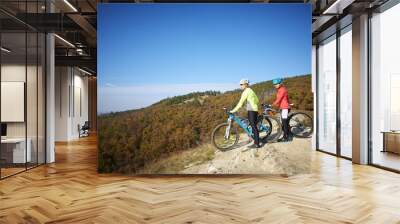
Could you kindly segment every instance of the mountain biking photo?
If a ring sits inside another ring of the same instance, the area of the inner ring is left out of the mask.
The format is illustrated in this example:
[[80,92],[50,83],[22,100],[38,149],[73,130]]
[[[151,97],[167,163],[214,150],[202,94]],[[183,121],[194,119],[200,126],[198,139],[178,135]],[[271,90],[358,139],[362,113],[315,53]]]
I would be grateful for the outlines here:
[[[306,116],[301,117],[297,113],[313,114],[314,97],[311,78],[311,43],[310,39],[311,21],[310,8],[299,4],[288,6],[269,4],[203,4],[157,4],[149,5],[123,4],[119,7],[104,7],[104,15],[99,21],[98,59],[101,66],[97,80],[98,104],[97,108],[98,168],[99,173],[154,174],[278,174],[290,175],[307,172],[309,167],[311,143],[312,124]],[[264,108],[262,104],[274,106],[270,109]],[[130,29],[132,21],[139,21]],[[126,25],[115,27],[116,22]],[[296,106],[289,106],[294,101]]]

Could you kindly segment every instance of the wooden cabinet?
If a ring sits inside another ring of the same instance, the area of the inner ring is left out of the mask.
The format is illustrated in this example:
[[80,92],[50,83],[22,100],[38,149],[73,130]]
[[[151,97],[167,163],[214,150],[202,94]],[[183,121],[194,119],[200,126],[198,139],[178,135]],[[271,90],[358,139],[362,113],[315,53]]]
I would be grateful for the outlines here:
[[383,134],[383,152],[390,152],[398,154],[400,154],[400,132],[382,132]]

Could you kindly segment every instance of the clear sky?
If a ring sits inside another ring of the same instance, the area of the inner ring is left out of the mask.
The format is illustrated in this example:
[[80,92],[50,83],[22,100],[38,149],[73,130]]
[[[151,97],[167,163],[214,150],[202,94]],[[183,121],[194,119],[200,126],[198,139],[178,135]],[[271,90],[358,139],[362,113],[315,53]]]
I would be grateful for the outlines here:
[[239,4],[98,4],[98,55],[99,113],[145,107],[161,99],[194,91],[217,90],[225,91],[237,88],[240,78],[248,78],[253,83],[282,77],[311,73],[311,8],[309,4]]

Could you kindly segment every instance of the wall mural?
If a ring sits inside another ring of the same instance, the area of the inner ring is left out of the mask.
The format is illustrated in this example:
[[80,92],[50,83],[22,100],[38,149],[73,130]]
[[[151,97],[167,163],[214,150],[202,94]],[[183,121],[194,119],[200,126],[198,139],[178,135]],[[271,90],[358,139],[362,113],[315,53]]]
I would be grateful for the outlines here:
[[98,119],[99,153],[98,172],[117,172],[129,174],[268,174],[291,175],[310,172],[311,137],[313,130],[313,94],[311,90],[311,9],[309,4],[138,4],[98,4],[98,70],[99,98]]

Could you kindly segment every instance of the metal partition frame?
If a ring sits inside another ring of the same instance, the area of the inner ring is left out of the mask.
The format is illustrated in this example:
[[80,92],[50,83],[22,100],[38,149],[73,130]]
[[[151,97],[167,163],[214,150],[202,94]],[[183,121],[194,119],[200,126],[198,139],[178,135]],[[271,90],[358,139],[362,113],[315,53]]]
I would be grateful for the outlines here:
[[[352,160],[352,158],[346,157],[341,154],[341,130],[340,107],[340,79],[341,75],[340,58],[340,38],[343,33],[342,31],[352,25],[351,20],[351,14],[346,17],[342,19],[345,20],[340,23],[334,24],[332,27],[328,28],[326,33],[320,33],[323,38],[319,38],[319,41],[316,47],[316,102],[317,100],[316,117],[317,120],[315,136],[316,134],[316,150],[325,153],[343,158],[348,160]],[[319,108],[318,104],[319,94],[320,89],[318,88],[319,78],[319,56],[318,52],[319,44],[333,36],[336,35],[335,39],[336,43],[336,153],[332,153],[324,150],[319,147],[319,134],[318,136],[319,130]]]
[[400,173],[400,170],[395,169],[381,165],[373,163],[373,152],[372,129],[372,74],[372,60],[371,60],[373,52],[372,49],[372,25],[371,21],[373,17],[373,13],[382,13],[398,4],[400,4],[400,0],[389,0],[373,10],[368,11],[368,53],[367,55],[368,59],[368,116],[368,165],[370,165],[378,168],[397,173]]
[[[22,33],[24,33],[25,37],[25,86],[24,101],[25,139],[25,166],[24,170],[19,171],[6,176],[4,176],[2,172],[2,168],[0,166],[0,180],[10,177],[34,168],[47,163],[47,142],[46,138],[47,134],[46,122],[47,118],[46,109],[47,107],[46,102],[47,90],[46,86],[47,84],[46,80],[47,74],[47,62],[46,58],[47,50],[47,40],[46,35],[48,34],[42,32],[23,22],[25,29]],[[36,137],[37,142],[36,147],[36,163],[32,166],[28,168],[27,155],[27,149],[28,145],[27,141],[28,137],[27,124],[28,120],[27,111],[27,100],[28,92],[27,94],[28,54],[28,29],[36,33]],[[39,70],[38,68],[39,64],[39,33],[44,34],[43,37],[42,42],[44,50],[41,51],[44,62],[42,68],[42,79],[44,91],[43,93],[44,97],[42,101],[43,105],[42,105],[44,114],[43,119],[40,119],[43,124],[43,143],[42,147],[43,157],[43,163],[39,163],[39,100],[39,80],[38,82]],[[2,45],[2,34],[6,32],[0,32],[0,45]],[[1,68],[3,59],[0,52],[0,68]],[[1,147],[2,147],[0,143],[0,159],[1,157]],[[1,80],[1,69],[0,70],[0,82]],[[0,116],[0,124],[1,122],[1,114]],[[0,92],[0,99],[1,97],[1,91]],[[18,22],[22,22],[19,19]],[[27,7],[25,4],[25,8]],[[0,89],[1,90],[1,84]],[[0,107],[1,110],[1,104]]]

